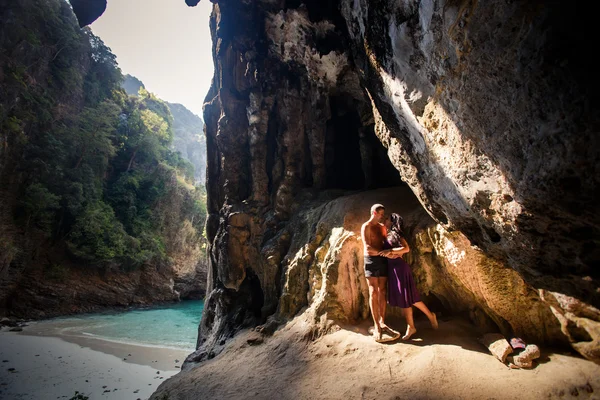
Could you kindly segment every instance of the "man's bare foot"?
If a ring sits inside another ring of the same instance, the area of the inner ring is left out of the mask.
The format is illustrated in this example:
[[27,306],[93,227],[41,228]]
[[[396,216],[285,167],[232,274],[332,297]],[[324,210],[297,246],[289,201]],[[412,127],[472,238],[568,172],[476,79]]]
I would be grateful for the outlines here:
[[373,336],[376,342],[380,342],[382,339],[382,331],[374,329],[373,332]]
[[382,329],[376,326],[372,326],[368,328],[368,333],[372,336],[373,336],[376,341],[380,340],[382,336]]
[[405,335],[402,338],[402,340],[407,340],[413,335],[417,332],[416,328],[409,326],[407,326],[407,330]]
[[434,329],[438,329],[438,323],[437,318],[435,313],[432,313],[432,319],[430,320],[432,328]]

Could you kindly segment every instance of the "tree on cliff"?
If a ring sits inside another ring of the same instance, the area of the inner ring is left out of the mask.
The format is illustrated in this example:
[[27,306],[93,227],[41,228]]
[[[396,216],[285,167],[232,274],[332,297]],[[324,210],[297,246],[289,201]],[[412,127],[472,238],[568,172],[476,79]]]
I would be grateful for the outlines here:
[[[115,56],[102,40],[87,29],[79,30],[68,4],[59,0],[40,2],[26,0],[11,5],[3,14],[0,61],[2,93],[0,97],[0,161],[0,197],[11,200],[1,206],[11,217],[16,230],[22,229],[26,240],[15,241],[15,246],[24,246],[40,238],[48,238],[39,247],[42,251],[65,248],[73,262],[87,265],[132,268],[145,264],[167,267],[171,264],[175,247],[173,238],[186,231],[188,248],[200,248],[206,210],[197,203],[203,201],[204,191],[193,187],[193,167],[173,150],[173,118],[167,104],[143,89],[139,98],[129,97],[120,86],[123,78]],[[171,208],[169,201],[178,201]],[[13,239],[1,237],[6,243]]]
[[[204,186],[206,178],[206,139],[204,133],[204,123],[202,119],[193,113],[182,104],[165,102],[172,116],[173,138],[171,149],[180,153],[180,157],[187,161],[193,166],[192,170],[186,172],[187,176],[193,176],[194,183],[198,186]],[[146,101],[151,98],[142,81],[131,75],[127,74],[123,78],[121,85],[128,95],[133,96],[139,96]],[[179,157],[174,154],[173,157]]]

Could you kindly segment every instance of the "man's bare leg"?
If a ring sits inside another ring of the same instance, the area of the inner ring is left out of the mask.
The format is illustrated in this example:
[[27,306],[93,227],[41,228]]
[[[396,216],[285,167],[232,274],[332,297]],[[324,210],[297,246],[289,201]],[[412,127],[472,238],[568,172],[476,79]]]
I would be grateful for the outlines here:
[[378,294],[379,308],[380,326],[384,328],[387,326],[384,322],[386,313],[387,297],[386,298],[387,288],[387,278],[383,277],[378,277],[378,290],[379,288]]
[[405,334],[402,338],[402,340],[408,340],[411,336],[417,332],[414,322],[413,316],[413,312],[412,307],[407,307],[409,308],[402,308],[402,312],[404,315],[407,322],[407,329]]
[[387,277],[379,277],[378,282],[380,291],[379,292],[379,298],[380,312],[379,310],[380,322],[379,322],[381,330],[386,330],[395,336],[400,333],[392,329],[385,323],[386,310],[387,306]]
[[382,332],[380,324],[380,308],[378,300],[379,300],[379,290],[378,279],[380,278],[374,277],[368,277],[367,279],[369,290],[369,304],[372,316],[374,323],[374,335],[376,340],[381,339],[381,334]]

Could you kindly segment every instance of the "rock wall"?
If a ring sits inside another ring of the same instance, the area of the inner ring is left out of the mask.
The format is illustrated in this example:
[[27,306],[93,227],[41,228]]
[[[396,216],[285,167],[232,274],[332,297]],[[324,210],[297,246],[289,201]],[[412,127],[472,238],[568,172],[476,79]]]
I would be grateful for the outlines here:
[[[357,321],[368,316],[357,226],[368,217],[369,204],[388,199],[388,211],[401,211],[409,216],[413,245],[411,260],[422,292],[436,297],[447,310],[468,312],[482,329],[494,329],[540,343],[571,344],[583,355],[598,362],[600,306],[597,276],[599,226],[597,161],[599,157],[596,88],[584,48],[588,25],[578,17],[579,11],[556,2],[496,1],[484,4],[474,1],[251,1],[216,0],[211,20],[215,76],[205,106],[208,163],[207,180],[209,208],[207,231],[211,245],[208,293],[197,349],[187,362],[211,358],[240,327],[262,324],[266,332],[300,311],[314,311],[315,322],[326,320]],[[374,189],[397,186],[397,198]]]

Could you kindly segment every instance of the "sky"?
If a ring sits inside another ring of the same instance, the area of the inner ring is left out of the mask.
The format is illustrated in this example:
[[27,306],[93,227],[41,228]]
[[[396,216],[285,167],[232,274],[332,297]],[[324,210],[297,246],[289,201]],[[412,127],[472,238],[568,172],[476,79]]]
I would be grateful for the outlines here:
[[143,82],[146,88],[160,98],[169,102],[182,104],[195,114],[202,117],[202,104],[209,89],[213,73],[212,48],[209,26],[209,18],[213,4],[208,0],[203,0],[195,7],[188,7],[183,0],[108,0],[106,12],[90,26],[95,35],[99,36],[117,57],[117,61],[123,73],[133,75]]

